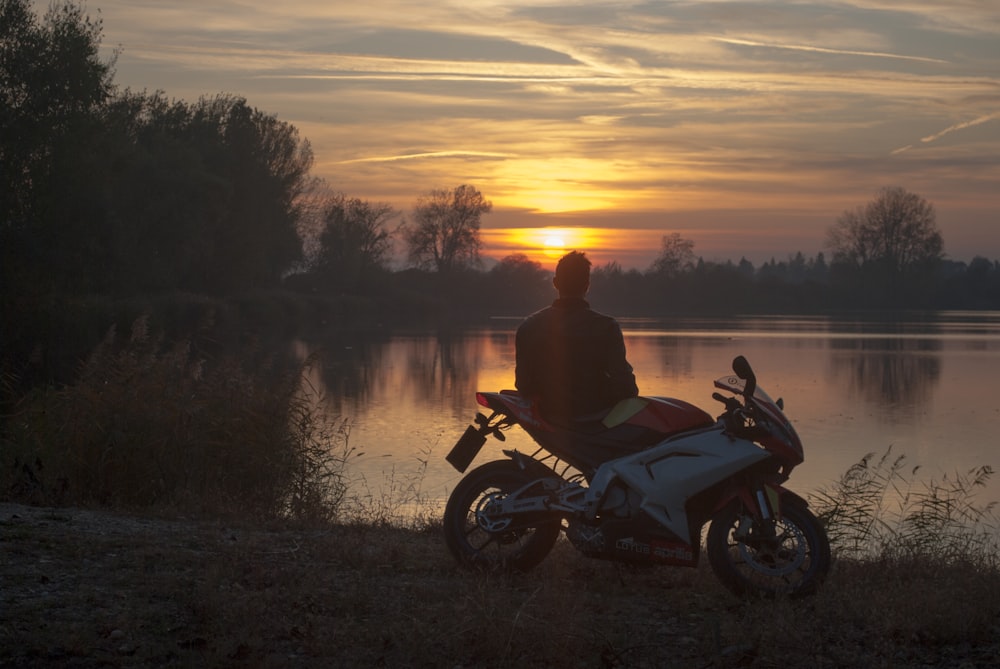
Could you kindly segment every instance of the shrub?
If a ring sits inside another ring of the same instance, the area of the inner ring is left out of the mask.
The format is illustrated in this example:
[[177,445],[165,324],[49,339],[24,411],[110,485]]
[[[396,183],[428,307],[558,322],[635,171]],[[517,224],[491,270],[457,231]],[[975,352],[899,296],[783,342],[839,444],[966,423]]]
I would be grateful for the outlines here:
[[9,497],[35,503],[171,508],[185,512],[249,516],[259,518],[292,517],[304,520],[330,520],[336,515],[345,490],[343,471],[349,451],[345,424],[326,420],[311,397],[302,391],[302,368],[283,372],[252,348],[213,360],[197,355],[187,339],[168,346],[149,331],[146,317],[135,320],[130,337],[123,342],[113,328],[83,364],[76,380],[65,387],[36,390],[20,402],[4,427],[5,452],[11,454],[5,489]]

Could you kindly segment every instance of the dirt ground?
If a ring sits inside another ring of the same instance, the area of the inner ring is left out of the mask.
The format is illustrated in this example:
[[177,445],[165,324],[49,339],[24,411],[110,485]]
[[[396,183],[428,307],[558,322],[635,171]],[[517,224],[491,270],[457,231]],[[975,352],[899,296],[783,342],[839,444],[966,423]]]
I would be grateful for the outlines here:
[[[0,667],[178,667],[182,666],[401,667],[704,667],[1000,667],[1000,605],[992,594],[995,583],[972,585],[926,577],[916,596],[907,591],[906,579],[883,574],[874,582],[841,565],[822,594],[805,602],[741,603],[720,587],[706,568],[638,571],[584,559],[562,544],[536,572],[517,578],[484,577],[456,569],[436,532],[416,532],[388,528],[338,527],[319,529],[256,527],[212,521],[158,518],[80,509],[50,509],[0,503]],[[928,581],[955,592],[928,593]],[[981,587],[977,596],[958,589]]]

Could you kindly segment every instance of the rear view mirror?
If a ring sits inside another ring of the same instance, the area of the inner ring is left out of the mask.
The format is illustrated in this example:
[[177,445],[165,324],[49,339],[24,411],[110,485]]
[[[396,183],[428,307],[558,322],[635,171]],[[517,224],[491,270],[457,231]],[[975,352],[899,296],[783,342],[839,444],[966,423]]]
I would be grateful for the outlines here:
[[751,366],[744,356],[738,356],[733,361],[732,366],[733,370],[740,379],[747,380],[753,376],[753,372]]
[[744,356],[737,356],[733,361],[733,369],[737,376],[745,381],[744,393],[744,397],[748,400],[753,397],[756,387],[756,377],[749,363]]

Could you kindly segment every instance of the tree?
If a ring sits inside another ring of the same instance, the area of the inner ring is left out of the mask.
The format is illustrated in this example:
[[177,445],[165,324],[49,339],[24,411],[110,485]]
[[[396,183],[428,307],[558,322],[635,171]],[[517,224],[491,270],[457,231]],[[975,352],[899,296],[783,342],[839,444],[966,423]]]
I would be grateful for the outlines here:
[[937,227],[934,207],[921,197],[900,187],[886,187],[881,190],[871,202],[854,210],[845,211],[829,231],[828,246],[834,252],[833,262],[859,270],[873,278],[883,278],[892,287],[898,287],[902,280],[925,273],[943,258],[943,238]]
[[299,229],[302,195],[310,180],[308,173],[312,158],[308,142],[299,139],[295,128],[251,107],[242,98],[226,95],[204,98],[193,104],[167,101],[162,94],[140,95],[125,93],[104,106],[105,127],[115,130],[115,143],[109,150],[115,165],[101,190],[105,195],[104,211],[113,255],[98,274],[107,282],[97,290],[124,293],[177,289],[214,294],[232,293],[275,284],[303,253]]
[[492,205],[474,186],[462,185],[452,190],[433,190],[426,196],[419,199],[413,213],[414,224],[406,228],[405,236],[409,251],[410,260],[419,267],[431,267],[444,274],[478,263],[481,245],[480,236],[481,216],[492,211]]
[[313,155],[309,141],[301,139],[295,127],[248,105],[244,98],[220,95],[213,98],[200,100],[191,110],[189,142],[198,147],[201,137],[206,141],[200,157],[207,169],[225,184],[225,216],[218,223],[212,243],[213,266],[206,269],[206,288],[213,292],[238,291],[275,284],[294,263],[301,259],[302,249],[298,229],[300,198],[308,184]]
[[95,110],[111,95],[114,57],[105,63],[98,56],[102,35],[102,23],[84,16],[81,8],[68,3],[51,5],[40,23],[29,0],[0,0],[0,162],[5,166],[0,181],[0,220],[6,225],[23,218],[29,212],[31,192],[51,165],[55,145],[72,135],[80,122],[91,118]]
[[648,313],[647,309],[658,302],[658,291],[651,291],[647,286],[648,282],[639,270],[635,269],[624,270],[618,261],[610,261],[591,269],[591,287],[587,299],[600,311],[612,311],[617,315]]
[[[0,199],[0,262],[3,266],[3,284],[12,290],[43,291],[54,280],[53,269],[73,275],[78,259],[90,253],[104,253],[105,231],[99,229],[100,204],[94,194],[101,176],[108,168],[100,154],[100,109],[113,92],[113,57],[106,62],[98,58],[103,25],[85,16],[80,7],[70,3],[53,3],[40,21],[34,14],[30,0],[0,0]],[[87,278],[77,270],[75,284]]]
[[554,291],[551,282],[551,273],[543,268],[541,264],[520,253],[516,253],[503,257],[488,273],[485,293],[489,295],[490,308],[499,313],[506,312],[523,315],[539,308],[549,300]]
[[315,273],[335,284],[344,287],[355,287],[375,273],[384,269],[392,242],[392,232],[389,228],[389,222],[398,214],[389,204],[373,203],[335,193],[328,199],[321,213],[322,228],[319,235],[319,246],[315,263]]
[[668,235],[663,236],[661,252],[651,265],[650,272],[669,278],[673,278],[686,271],[693,269],[695,265],[695,257],[693,252],[694,242],[690,240],[682,238],[679,233],[674,232]]

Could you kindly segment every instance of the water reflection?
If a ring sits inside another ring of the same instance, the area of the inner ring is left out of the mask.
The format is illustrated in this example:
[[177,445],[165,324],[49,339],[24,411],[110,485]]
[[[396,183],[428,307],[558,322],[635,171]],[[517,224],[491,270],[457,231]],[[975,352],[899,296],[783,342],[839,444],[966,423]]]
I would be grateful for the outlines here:
[[[728,361],[733,354],[749,354],[750,360],[767,359],[775,348],[785,364],[769,366],[782,368],[800,355],[814,358],[818,351],[827,359],[827,377],[849,401],[859,401],[876,410],[876,415],[889,422],[911,420],[920,415],[933,396],[941,375],[942,334],[925,324],[922,337],[911,336],[913,324],[897,324],[895,334],[886,332],[886,323],[831,322],[826,319],[758,319],[739,321],[739,327],[708,328],[709,322],[685,323],[694,330],[628,329],[629,355],[639,380],[654,380],[640,385],[646,394],[661,394],[678,381],[695,379],[703,385],[729,368],[721,364],[705,374],[703,360],[706,356]],[[427,407],[446,406],[455,411],[465,409],[477,390],[511,387],[513,380],[513,328],[391,337],[381,336],[293,344],[300,360],[313,354],[318,362],[309,380],[325,397],[331,411],[341,414],[363,414],[372,404],[384,404],[388,397],[402,406]],[[989,343],[974,341],[971,345],[989,348]],[[487,377],[493,385],[481,385]],[[796,363],[794,373],[803,371]]]
[[486,337],[463,333],[443,332],[433,335],[357,338],[348,341],[330,340],[318,342],[295,341],[292,345],[298,360],[303,361],[311,355],[315,361],[306,380],[325,401],[330,412],[364,414],[371,405],[381,405],[392,398],[401,406],[437,406],[445,402],[456,407],[466,407],[476,391],[480,371],[492,363],[484,361],[488,349],[507,345],[508,335],[496,334]]
[[[655,345],[657,349],[657,357],[660,363],[659,372],[664,378],[676,381],[681,378],[689,378],[693,375],[694,363],[694,352],[695,342],[689,339],[670,337],[663,337],[655,340]],[[636,370],[637,381],[641,381],[644,372],[649,370]],[[637,362],[633,358],[633,365]]]
[[[630,362],[634,365],[641,393],[681,397],[715,413],[711,381],[728,372],[734,356],[747,355],[767,392],[785,397],[792,420],[808,445],[807,461],[798,472],[797,487],[807,491],[830,481],[869,452],[881,452],[890,446],[927,468],[954,471],[993,462],[992,429],[1000,413],[990,400],[993,379],[1000,374],[1000,318],[1000,313],[982,318],[952,315],[909,322],[842,320],[815,317],[623,323]],[[308,382],[323,393],[330,413],[350,420],[352,445],[367,453],[370,480],[378,480],[378,469],[390,465],[404,471],[417,454],[432,451],[425,489],[444,496],[459,476],[444,463],[444,454],[478,410],[473,393],[513,387],[515,322],[499,322],[493,327],[475,331],[346,338],[294,344],[300,360],[315,352],[317,359]],[[506,446],[528,451],[531,442],[511,429]],[[482,458],[498,456],[500,446],[494,443]]]
[[466,406],[477,389],[478,370],[483,366],[483,351],[487,342],[481,337],[470,338],[452,333],[440,333],[432,337],[410,339],[405,342],[406,356],[405,368],[408,372],[401,380],[401,390],[405,395],[414,397],[417,406],[434,406],[445,404],[455,407]]
[[342,341],[333,339],[319,343],[297,340],[291,344],[300,362],[312,356],[314,364],[310,367],[306,381],[317,395],[324,397],[329,410],[337,416],[355,412],[370,403],[375,389],[384,387],[388,370],[384,361],[391,344],[389,339],[376,339]]
[[877,409],[876,418],[890,422],[913,421],[923,414],[941,378],[941,341],[930,339],[864,338],[858,340],[838,339],[832,341],[829,363],[832,378],[842,384],[848,400],[860,400]]

